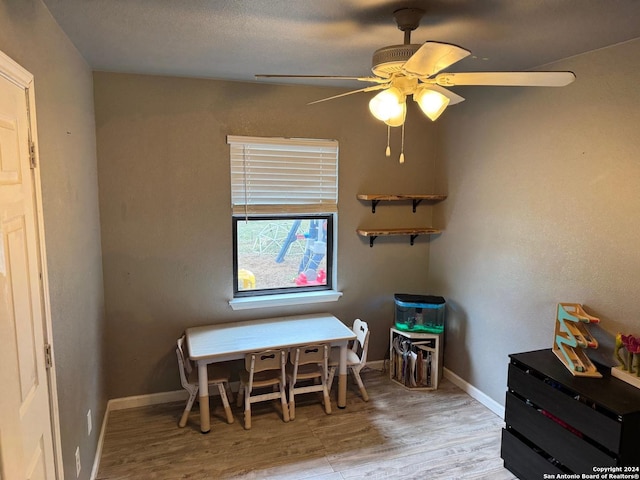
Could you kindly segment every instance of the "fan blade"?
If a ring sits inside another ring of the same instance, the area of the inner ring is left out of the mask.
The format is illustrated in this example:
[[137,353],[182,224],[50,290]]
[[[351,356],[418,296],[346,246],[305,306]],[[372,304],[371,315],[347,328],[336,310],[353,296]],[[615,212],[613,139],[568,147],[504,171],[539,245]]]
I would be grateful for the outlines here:
[[427,41],[403,64],[403,73],[417,75],[423,77],[429,77],[470,55],[472,53],[467,50],[452,44]]
[[464,98],[451,91],[436,84],[433,84],[428,86],[429,89],[436,91],[450,99],[449,106],[457,104],[465,100]]
[[508,86],[537,86],[560,87],[565,86],[573,82],[576,77],[572,72],[537,72],[483,72],[461,73],[443,73],[436,76],[435,80],[438,85],[448,87],[462,85]]
[[258,78],[290,78],[313,79],[325,79],[348,80],[353,80],[366,82],[379,83],[383,83],[388,82],[388,79],[373,77],[340,76],[311,75],[289,75],[267,74],[256,74],[255,77]]
[[377,90],[381,90],[389,87],[391,84],[386,84],[384,85],[378,85],[372,86],[357,90],[347,92],[337,95],[330,97],[325,98],[308,103],[307,105],[315,104],[334,99],[346,96],[357,93],[373,91]]

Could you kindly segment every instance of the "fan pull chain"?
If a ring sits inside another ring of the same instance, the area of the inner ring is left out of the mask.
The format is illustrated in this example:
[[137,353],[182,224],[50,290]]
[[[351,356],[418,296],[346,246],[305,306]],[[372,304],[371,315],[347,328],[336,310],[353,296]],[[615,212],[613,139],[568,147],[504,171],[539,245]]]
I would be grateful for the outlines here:
[[390,127],[388,124],[387,140],[387,144],[385,153],[386,157],[390,157],[391,152],[390,149]]
[[399,159],[399,163],[402,164],[403,164],[405,160],[404,155],[404,145],[405,127],[403,122],[402,127],[401,147],[401,153]]

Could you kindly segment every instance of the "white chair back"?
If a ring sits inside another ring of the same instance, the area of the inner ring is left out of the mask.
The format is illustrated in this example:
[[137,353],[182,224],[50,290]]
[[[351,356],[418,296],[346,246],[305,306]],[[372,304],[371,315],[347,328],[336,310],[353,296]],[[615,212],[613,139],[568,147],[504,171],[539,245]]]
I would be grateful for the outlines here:
[[193,369],[193,367],[189,358],[185,353],[185,337],[183,334],[177,341],[177,345],[176,352],[178,361],[181,383],[182,387],[189,390],[190,386],[188,379]]
[[370,332],[368,326],[368,324],[360,319],[356,319],[353,324],[352,328],[356,336],[356,341],[353,342],[352,349],[356,355],[360,358],[360,362],[363,366],[366,362],[368,350],[369,336]]

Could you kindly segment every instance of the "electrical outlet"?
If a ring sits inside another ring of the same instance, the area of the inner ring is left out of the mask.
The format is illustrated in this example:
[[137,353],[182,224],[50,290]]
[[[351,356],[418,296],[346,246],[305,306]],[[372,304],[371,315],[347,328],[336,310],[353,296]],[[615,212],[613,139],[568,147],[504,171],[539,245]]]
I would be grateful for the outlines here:
[[76,449],[75,453],[76,469],[76,474],[77,478],[79,477],[81,469],[81,463],[80,458],[79,445]]
[[87,413],[87,427],[88,435],[91,435],[92,429],[92,421],[91,410],[89,409]]

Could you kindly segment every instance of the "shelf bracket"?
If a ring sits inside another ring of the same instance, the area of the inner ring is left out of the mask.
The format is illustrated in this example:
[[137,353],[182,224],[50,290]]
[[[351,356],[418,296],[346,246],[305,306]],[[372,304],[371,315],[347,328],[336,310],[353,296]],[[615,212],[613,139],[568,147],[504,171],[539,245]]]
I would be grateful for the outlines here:
[[420,235],[416,234],[414,235],[410,235],[410,245],[413,246],[414,244],[414,240]]
[[374,243],[374,240],[378,237],[376,236],[372,236],[368,237],[370,238],[370,247],[373,247]]
[[413,199],[413,213],[416,213],[416,209],[418,205],[422,202],[422,199]]
[[372,209],[372,213],[375,213],[377,204],[381,201],[379,200],[373,200],[371,201]]

